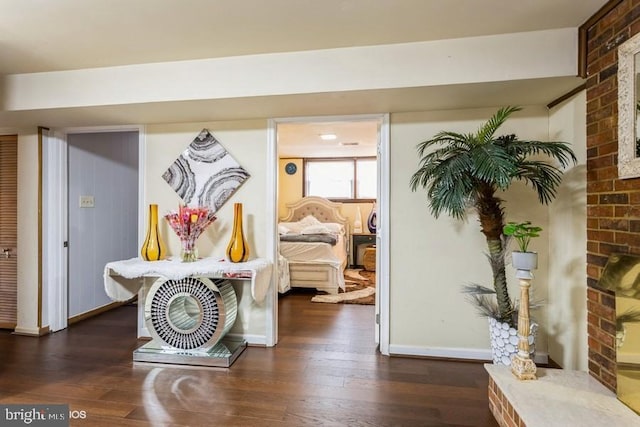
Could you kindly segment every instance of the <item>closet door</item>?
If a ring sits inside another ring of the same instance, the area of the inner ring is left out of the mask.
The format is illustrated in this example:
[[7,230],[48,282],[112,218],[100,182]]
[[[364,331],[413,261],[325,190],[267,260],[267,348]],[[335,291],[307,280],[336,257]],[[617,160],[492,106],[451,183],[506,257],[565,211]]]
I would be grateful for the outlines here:
[[0,136],[0,328],[15,328],[17,321],[17,135]]

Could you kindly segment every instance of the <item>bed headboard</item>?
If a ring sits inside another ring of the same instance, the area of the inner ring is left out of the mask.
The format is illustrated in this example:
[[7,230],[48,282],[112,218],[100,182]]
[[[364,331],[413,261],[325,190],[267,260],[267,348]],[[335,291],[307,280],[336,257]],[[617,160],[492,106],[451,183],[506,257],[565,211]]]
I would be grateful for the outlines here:
[[343,224],[347,235],[349,235],[349,220],[340,213],[341,203],[332,202],[322,197],[310,196],[303,198],[296,202],[285,205],[288,209],[288,215],[280,220],[284,222],[293,222],[298,221],[309,215],[313,216],[321,222],[329,222]]

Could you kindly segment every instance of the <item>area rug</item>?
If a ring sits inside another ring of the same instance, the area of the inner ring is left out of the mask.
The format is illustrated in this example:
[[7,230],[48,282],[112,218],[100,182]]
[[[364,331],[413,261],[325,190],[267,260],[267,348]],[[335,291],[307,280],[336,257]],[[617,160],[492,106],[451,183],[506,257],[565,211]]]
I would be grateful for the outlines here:
[[345,281],[345,292],[340,291],[337,295],[322,294],[314,296],[311,300],[312,302],[329,303],[345,303],[350,304],[375,305],[375,272],[358,269],[346,269],[344,273]]

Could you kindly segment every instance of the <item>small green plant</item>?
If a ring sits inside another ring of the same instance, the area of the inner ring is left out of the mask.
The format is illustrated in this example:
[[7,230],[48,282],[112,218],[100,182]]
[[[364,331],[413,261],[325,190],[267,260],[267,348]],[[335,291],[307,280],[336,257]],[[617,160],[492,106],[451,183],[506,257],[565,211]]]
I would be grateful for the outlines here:
[[522,223],[508,222],[503,228],[503,233],[508,236],[513,236],[516,240],[519,248],[521,252],[527,252],[529,243],[533,237],[538,237],[543,228],[532,225],[531,221],[521,222]]

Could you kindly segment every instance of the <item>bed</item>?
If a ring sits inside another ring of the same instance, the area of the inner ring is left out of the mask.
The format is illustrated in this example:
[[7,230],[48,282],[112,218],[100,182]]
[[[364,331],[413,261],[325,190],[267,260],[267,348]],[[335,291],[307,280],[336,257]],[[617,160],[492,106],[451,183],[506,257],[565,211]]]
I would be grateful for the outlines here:
[[298,201],[287,205],[288,214],[280,220],[278,227],[280,239],[279,246],[279,292],[284,293],[293,287],[312,288],[332,294],[337,294],[340,289],[344,290],[344,270],[348,264],[349,221],[340,212],[341,204],[319,197],[305,197]]

